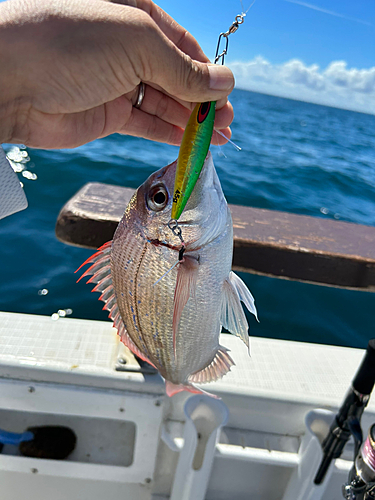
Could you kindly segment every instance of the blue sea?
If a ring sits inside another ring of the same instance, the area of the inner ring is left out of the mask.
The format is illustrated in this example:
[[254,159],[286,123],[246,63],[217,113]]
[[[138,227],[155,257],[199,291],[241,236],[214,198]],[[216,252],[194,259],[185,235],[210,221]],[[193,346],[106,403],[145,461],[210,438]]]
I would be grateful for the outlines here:
[[[375,116],[321,106],[239,90],[235,90],[230,98],[235,111],[232,139],[243,149],[240,153],[229,145],[222,148],[212,147],[214,161],[225,193],[230,203],[375,226]],[[54,229],[59,210],[86,182],[95,181],[136,188],[154,171],[174,160],[178,153],[178,148],[130,137],[114,135],[72,150],[46,151],[8,145],[4,147],[14,161],[29,201],[29,209],[0,221],[0,310],[48,315],[55,319],[64,314],[77,318],[108,319],[96,297],[83,282],[76,284],[75,270],[92,252],[88,250],[65,245],[56,239]],[[247,274],[242,274],[255,298],[260,320],[259,324],[249,317],[251,336],[277,338],[364,348],[374,335],[375,294],[333,288]]]

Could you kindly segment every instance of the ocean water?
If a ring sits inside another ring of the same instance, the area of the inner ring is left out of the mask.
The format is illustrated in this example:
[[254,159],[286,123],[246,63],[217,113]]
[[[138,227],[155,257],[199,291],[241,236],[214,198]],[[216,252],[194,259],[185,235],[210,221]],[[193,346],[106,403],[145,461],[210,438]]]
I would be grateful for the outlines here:
[[[357,113],[243,91],[235,90],[231,97],[235,112],[233,139],[243,150],[239,153],[229,145],[221,149],[212,147],[213,157],[227,200],[232,203],[375,226],[375,116]],[[115,135],[72,150],[45,151],[28,148],[15,149],[13,145],[4,145],[18,170],[29,201],[29,209],[0,221],[0,310],[47,315],[58,319],[57,311],[61,310],[77,318],[108,319],[96,297],[83,282],[76,284],[75,270],[92,252],[88,250],[65,245],[56,239],[54,229],[58,214],[63,204],[86,183],[92,181],[116,184],[136,188],[154,171],[174,160],[178,153],[178,148],[130,137]],[[247,274],[241,274],[255,297],[260,319],[260,324],[250,317],[250,335],[365,348],[369,339],[374,337],[375,294],[333,288]]]

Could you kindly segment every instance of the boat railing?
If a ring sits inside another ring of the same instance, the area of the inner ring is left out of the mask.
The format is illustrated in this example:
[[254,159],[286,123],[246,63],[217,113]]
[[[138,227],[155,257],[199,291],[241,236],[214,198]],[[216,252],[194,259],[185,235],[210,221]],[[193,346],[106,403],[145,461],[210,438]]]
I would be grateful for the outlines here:
[[[375,291],[375,227],[356,224],[335,220],[229,204],[232,215],[234,235],[234,245],[233,266],[235,270],[275,277],[331,286],[368,291]],[[87,183],[63,207],[57,219],[56,234],[59,240],[72,245],[90,248],[97,248],[112,238],[117,225],[134,191],[133,189],[100,183]]]

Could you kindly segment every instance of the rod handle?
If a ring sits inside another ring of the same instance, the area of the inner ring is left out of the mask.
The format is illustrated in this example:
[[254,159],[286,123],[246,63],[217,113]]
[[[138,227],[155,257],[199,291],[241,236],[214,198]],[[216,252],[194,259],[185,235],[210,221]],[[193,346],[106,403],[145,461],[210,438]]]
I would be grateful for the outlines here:
[[352,385],[353,387],[358,393],[366,395],[370,395],[374,386],[375,380],[375,339],[371,339],[368,344],[367,349],[361,364],[353,380]]

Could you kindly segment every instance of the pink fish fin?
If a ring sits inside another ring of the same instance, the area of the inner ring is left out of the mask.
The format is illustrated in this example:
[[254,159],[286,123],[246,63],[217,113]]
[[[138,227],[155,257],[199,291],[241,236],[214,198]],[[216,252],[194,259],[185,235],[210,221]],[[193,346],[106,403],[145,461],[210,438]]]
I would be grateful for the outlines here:
[[[99,297],[99,300],[103,300],[105,303],[104,307],[103,305],[103,310],[108,310],[110,313],[112,309],[117,304],[115,295],[114,292],[114,290],[110,296],[105,300],[104,300]],[[110,316],[111,320],[112,318],[111,313]]]
[[79,279],[87,275],[93,275],[86,283],[97,283],[92,291],[101,293],[99,299],[105,303],[103,309],[108,311],[110,319],[112,319],[114,328],[116,328],[122,342],[137,356],[156,368],[146,356],[139,350],[130,337],[127,332],[119,311],[112,281],[110,261],[110,257],[112,241],[111,240],[98,249],[96,253],[84,262],[76,272],[88,263],[94,263]]
[[206,383],[218,380],[230,371],[231,367],[235,365],[234,361],[228,353],[228,349],[220,345],[212,362],[207,366],[203,369],[190,375],[189,382],[196,383]]
[[196,387],[192,384],[175,384],[167,380],[165,380],[166,390],[166,394],[170,397],[180,392],[186,391],[195,394],[203,394],[212,397],[216,399],[221,399],[217,396],[209,393]]
[[[111,240],[106,243],[100,247],[98,249],[96,253],[95,253],[86,260],[75,272],[76,273],[83,267],[87,264],[95,262],[104,256],[110,254],[112,242],[112,240]],[[83,277],[82,275],[80,279]]]
[[155,365],[147,358],[143,352],[141,352],[130,337],[123,322],[119,314],[118,319],[114,323],[114,327],[118,330],[118,334],[122,343],[132,351],[131,352],[152,366],[157,369]]
[[[106,278],[97,283],[95,287],[92,290],[92,292],[97,292],[101,293],[107,290],[109,288],[108,287],[112,286],[112,278],[110,273]],[[102,300],[100,297],[99,300]]]
[[84,264],[76,271],[78,271],[83,265],[94,262],[84,274],[80,277],[78,281],[83,277],[87,275],[92,275],[92,276],[87,283],[95,282],[96,284],[92,291],[98,292],[102,293],[98,300],[102,300],[105,304],[103,308],[104,309],[109,311],[109,316],[113,321],[118,313],[119,314],[114,290],[112,282],[110,259],[112,240],[101,246],[93,256],[86,260]]
[[102,263],[99,264],[99,268],[94,270],[96,271],[94,273],[91,277],[86,283],[88,284],[93,283],[100,283],[106,278],[110,276],[111,276],[111,268],[109,259],[108,258],[107,265],[105,265]]
[[198,273],[199,264],[196,258],[185,255],[180,263],[178,267],[177,278],[174,296],[174,306],[172,326],[173,338],[173,346],[175,355],[176,357],[176,337],[179,323],[184,308],[190,296],[195,297],[195,291]]
[[[241,339],[249,349],[248,323],[240,301],[240,296],[236,284],[231,275],[233,275],[241,281],[238,277],[231,272],[228,278],[224,281],[221,305],[220,318],[221,324],[230,332],[241,338]],[[247,287],[243,284],[245,288]]]

